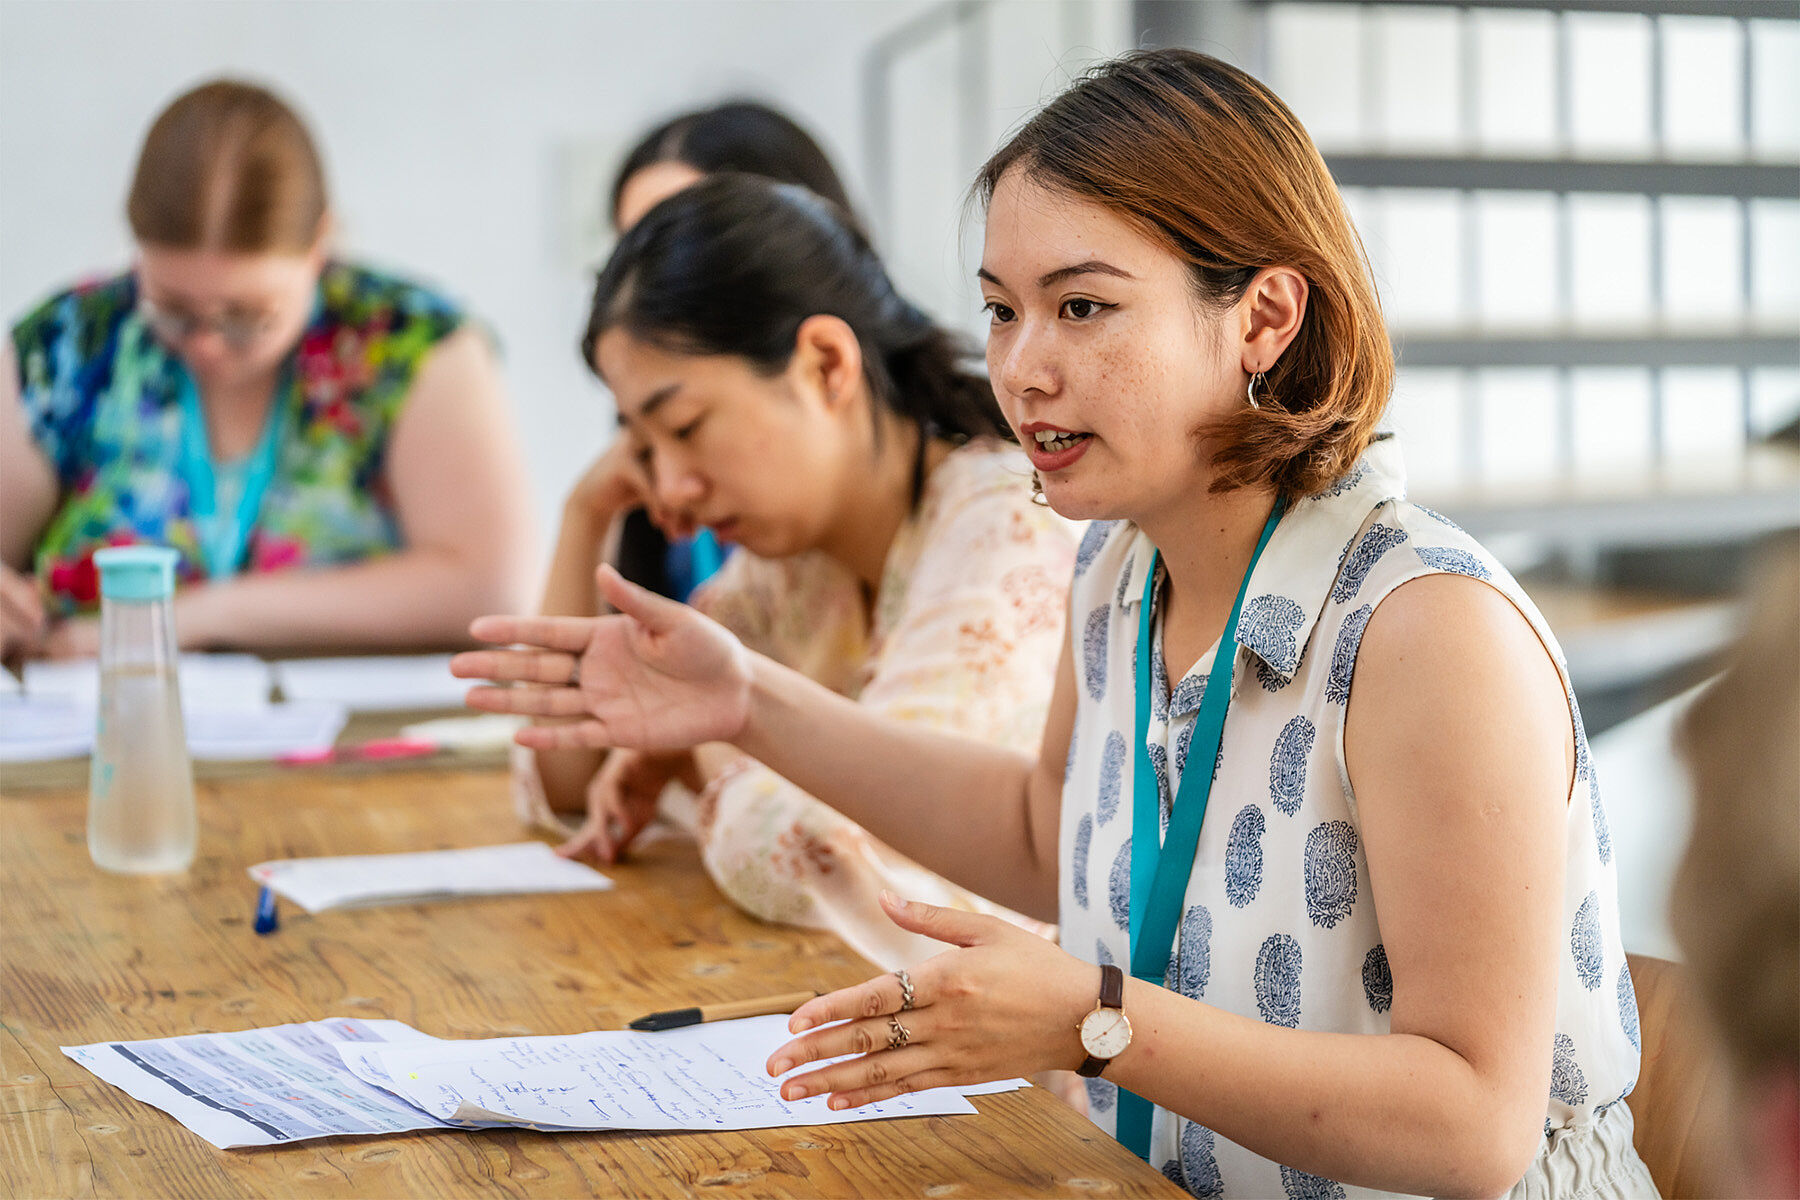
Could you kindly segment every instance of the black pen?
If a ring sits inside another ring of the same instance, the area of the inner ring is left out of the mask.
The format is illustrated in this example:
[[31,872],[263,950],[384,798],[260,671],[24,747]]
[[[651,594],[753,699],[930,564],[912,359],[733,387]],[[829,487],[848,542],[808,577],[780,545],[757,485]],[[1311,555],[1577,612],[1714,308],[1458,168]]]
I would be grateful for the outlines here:
[[793,1012],[797,1007],[820,994],[815,991],[803,991],[771,997],[692,1007],[651,1013],[630,1022],[629,1028],[640,1031],[661,1031],[700,1023]]

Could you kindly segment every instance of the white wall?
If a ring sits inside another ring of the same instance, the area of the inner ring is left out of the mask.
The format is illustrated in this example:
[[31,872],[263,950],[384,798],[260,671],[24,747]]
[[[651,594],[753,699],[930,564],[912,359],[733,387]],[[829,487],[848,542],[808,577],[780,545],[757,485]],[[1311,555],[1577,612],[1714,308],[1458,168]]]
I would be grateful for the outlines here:
[[576,357],[588,282],[570,211],[599,212],[599,182],[620,151],[661,115],[731,95],[750,94],[787,108],[817,133],[856,187],[861,156],[859,94],[862,54],[872,41],[927,6],[926,0],[634,3],[467,0],[459,3],[351,3],[7,0],[0,4],[0,314],[10,322],[37,299],[81,276],[121,268],[130,253],[122,203],[139,140],[159,107],[188,85],[224,72],[271,83],[301,109],[323,146],[348,252],[434,281],[492,323],[502,339],[540,511],[548,523],[570,478],[611,433],[611,405]]

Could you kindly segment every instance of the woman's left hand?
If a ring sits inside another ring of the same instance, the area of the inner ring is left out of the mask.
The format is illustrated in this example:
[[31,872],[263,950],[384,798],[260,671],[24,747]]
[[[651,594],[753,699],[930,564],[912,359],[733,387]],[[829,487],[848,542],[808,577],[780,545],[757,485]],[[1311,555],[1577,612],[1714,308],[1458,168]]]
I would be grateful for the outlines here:
[[[1052,1069],[1075,1069],[1085,1058],[1077,1033],[1077,1022],[1093,1007],[1099,988],[1099,968],[1076,960],[1049,941],[997,918],[901,900],[883,891],[881,904],[897,926],[955,946],[908,971],[913,990],[913,1008],[902,1012],[903,992],[895,972],[809,1001],[792,1015],[789,1030],[803,1034],[772,1053],[766,1069],[777,1077],[812,1061],[858,1056],[788,1079],[780,1089],[789,1101],[830,1093],[830,1108],[842,1110],[925,1089],[1006,1079]],[[904,1045],[894,1045],[905,1030]]]

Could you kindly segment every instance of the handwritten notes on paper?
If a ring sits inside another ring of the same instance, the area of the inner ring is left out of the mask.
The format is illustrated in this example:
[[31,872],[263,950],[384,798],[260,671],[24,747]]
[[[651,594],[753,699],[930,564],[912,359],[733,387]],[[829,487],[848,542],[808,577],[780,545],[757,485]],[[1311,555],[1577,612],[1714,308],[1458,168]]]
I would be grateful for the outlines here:
[[374,1054],[392,1081],[389,1085],[424,1110],[444,1120],[500,1121],[569,1129],[740,1129],[823,1124],[896,1116],[971,1113],[976,1110],[958,1089],[935,1089],[843,1112],[830,1110],[824,1097],[784,1102],[764,1068],[769,1055],[789,1039],[786,1016],[776,1015],[692,1026],[660,1033],[625,1031],[379,1048]]
[[762,1069],[769,1054],[787,1040],[786,1017],[775,1015],[654,1033],[627,1031],[469,1041],[437,1040],[395,1021],[332,1020],[225,1034],[63,1048],[69,1057],[138,1099],[159,1107],[219,1148],[265,1145],[315,1137],[461,1127],[529,1126],[547,1130],[729,1130],[842,1123],[906,1116],[972,1114],[969,1096],[1026,1086],[1020,1081],[927,1091],[837,1113],[820,1097],[789,1103]]

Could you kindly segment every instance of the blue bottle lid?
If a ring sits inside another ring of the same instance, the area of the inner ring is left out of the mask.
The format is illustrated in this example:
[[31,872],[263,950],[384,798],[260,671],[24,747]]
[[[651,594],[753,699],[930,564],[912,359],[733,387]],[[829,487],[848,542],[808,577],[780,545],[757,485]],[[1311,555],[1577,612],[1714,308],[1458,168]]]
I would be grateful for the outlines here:
[[100,574],[100,590],[104,599],[135,601],[169,600],[174,593],[174,571],[179,557],[177,551],[166,547],[135,545],[99,550],[92,556]]

